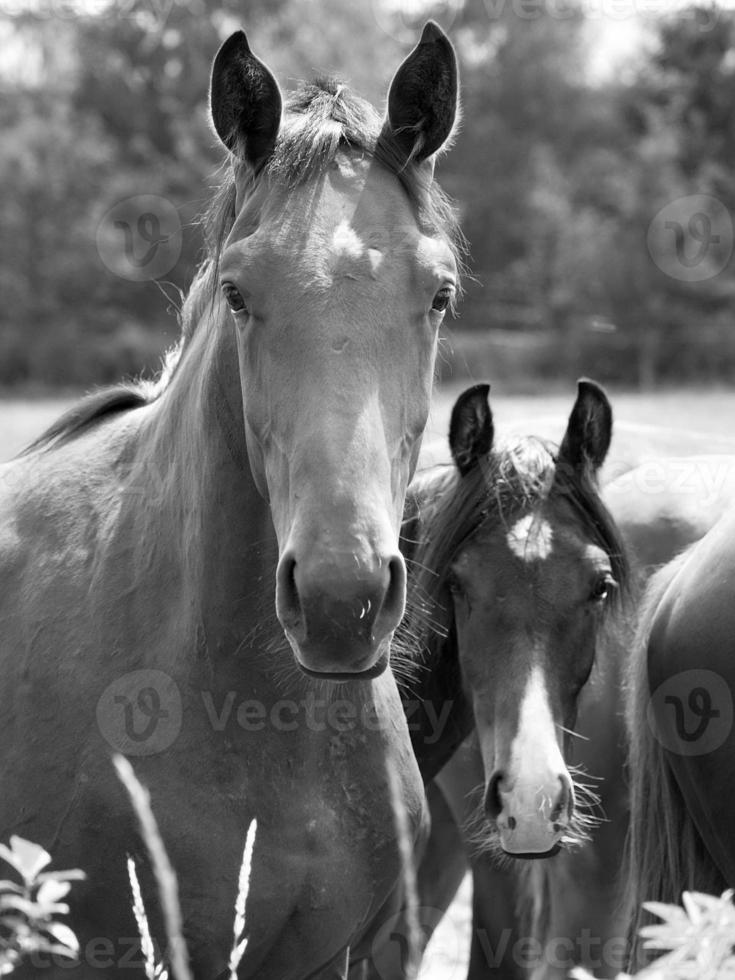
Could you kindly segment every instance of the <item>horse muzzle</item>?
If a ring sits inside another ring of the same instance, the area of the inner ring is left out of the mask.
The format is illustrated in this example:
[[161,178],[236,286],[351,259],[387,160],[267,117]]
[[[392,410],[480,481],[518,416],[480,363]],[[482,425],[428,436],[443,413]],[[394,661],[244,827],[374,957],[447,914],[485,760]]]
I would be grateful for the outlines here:
[[557,850],[569,827],[575,805],[574,794],[571,780],[565,772],[541,784],[535,779],[527,783],[517,779],[514,785],[508,785],[503,773],[496,773],[489,782],[485,797],[485,811],[496,826],[501,847],[507,854],[518,857],[534,857],[549,856]]
[[289,551],[280,560],[277,574],[276,605],[278,617],[294,652],[298,664],[308,675],[333,680],[369,679],[382,673],[388,665],[391,638],[402,617],[405,605],[406,579],[405,565],[399,553],[364,566],[351,553],[340,562],[330,556],[322,560],[311,558],[300,561]]

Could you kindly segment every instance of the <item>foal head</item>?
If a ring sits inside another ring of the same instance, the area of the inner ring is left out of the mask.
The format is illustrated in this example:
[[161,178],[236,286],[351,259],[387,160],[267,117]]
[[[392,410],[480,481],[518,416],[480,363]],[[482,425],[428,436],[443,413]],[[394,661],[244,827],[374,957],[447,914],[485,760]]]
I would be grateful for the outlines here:
[[404,611],[406,575],[397,540],[406,487],[414,470],[429,406],[438,329],[457,288],[457,253],[451,209],[433,182],[433,157],[451,135],[457,100],[457,69],[452,46],[437,26],[430,24],[391,82],[386,120],[380,120],[371,106],[331,80],[302,87],[283,104],[277,83],[266,66],[253,55],[242,31],[231,36],[217,53],[212,72],[211,104],[215,130],[232,154],[231,214],[218,264],[219,282],[237,341],[248,455],[256,484],[270,505],[279,545],[276,610],[299,664],[306,672],[334,678],[375,676],[386,667],[391,636]]
[[464,686],[472,702],[485,772],[484,813],[497,833],[502,850],[513,855],[545,854],[574,837],[575,794],[564,756],[565,736],[574,726],[579,693],[590,675],[599,630],[617,589],[625,582],[626,568],[618,535],[598,496],[594,480],[610,445],[612,416],[605,392],[592,382],[582,381],[558,455],[532,437],[505,448],[494,448],[492,416],[487,401],[488,386],[480,385],[464,393],[454,407],[449,439],[457,470],[456,485],[441,519],[447,532],[439,532],[434,556],[421,557],[432,568],[445,569],[435,587],[445,590],[453,611]]

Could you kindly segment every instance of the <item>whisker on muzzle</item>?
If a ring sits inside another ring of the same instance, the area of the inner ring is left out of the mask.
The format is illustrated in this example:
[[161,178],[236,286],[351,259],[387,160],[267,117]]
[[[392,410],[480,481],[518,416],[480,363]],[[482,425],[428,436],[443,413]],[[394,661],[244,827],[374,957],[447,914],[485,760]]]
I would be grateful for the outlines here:
[[[595,787],[589,780],[597,779],[579,766],[570,766],[568,770],[573,785],[575,804],[568,824],[558,846],[565,850],[573,850],[583,846],[592,839],[595,829],[607,820],[601,805],[601,798]],[[495,823],[487,815],[484,805],[485,786],[483,782],[467,794],[473,803],[471,814],[464,822],[462,829],[463,835],[473,857],[478,858],[485,854],[490,855],[497,866],[504,867],[526,862],[526,858],[514,856],[503,850]]]
[[571,778],[575,797],[575,803],[569,824],[564,835],[561,840],[561,845],[566,849],[574,849],[582,846],[590,840],[595,829],[606,820],[601,804],[601,798],[594,785],[581,779],[601,781],[590,774],[582,766],[569,766],[568,771]]

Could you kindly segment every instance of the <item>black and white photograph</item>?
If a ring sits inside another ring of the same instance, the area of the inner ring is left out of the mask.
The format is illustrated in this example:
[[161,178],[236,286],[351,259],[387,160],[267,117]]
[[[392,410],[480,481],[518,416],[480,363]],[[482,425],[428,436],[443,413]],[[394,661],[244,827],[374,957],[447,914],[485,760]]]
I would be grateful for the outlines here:
[[733,980],[735,961],[735,0],[0,0],[0,978],[46,980]]

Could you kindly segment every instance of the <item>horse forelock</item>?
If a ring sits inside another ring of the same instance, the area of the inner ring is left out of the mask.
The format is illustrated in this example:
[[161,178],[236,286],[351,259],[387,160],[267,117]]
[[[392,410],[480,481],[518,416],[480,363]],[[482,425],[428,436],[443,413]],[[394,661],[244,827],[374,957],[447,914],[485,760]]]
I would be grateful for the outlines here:
[[490,522],[506,525],[519,511],[530,507],[548,493],[554,470],[554,457],[544,441],[529,437],[511,444],[494,449],[471,471],[461,477],[454,466],[436,474],[430,473],[416,485],[421,533],[415,556],[417,567],[416,586],[429,602],[440,604],[450,566],[461,546],[483,526]]

